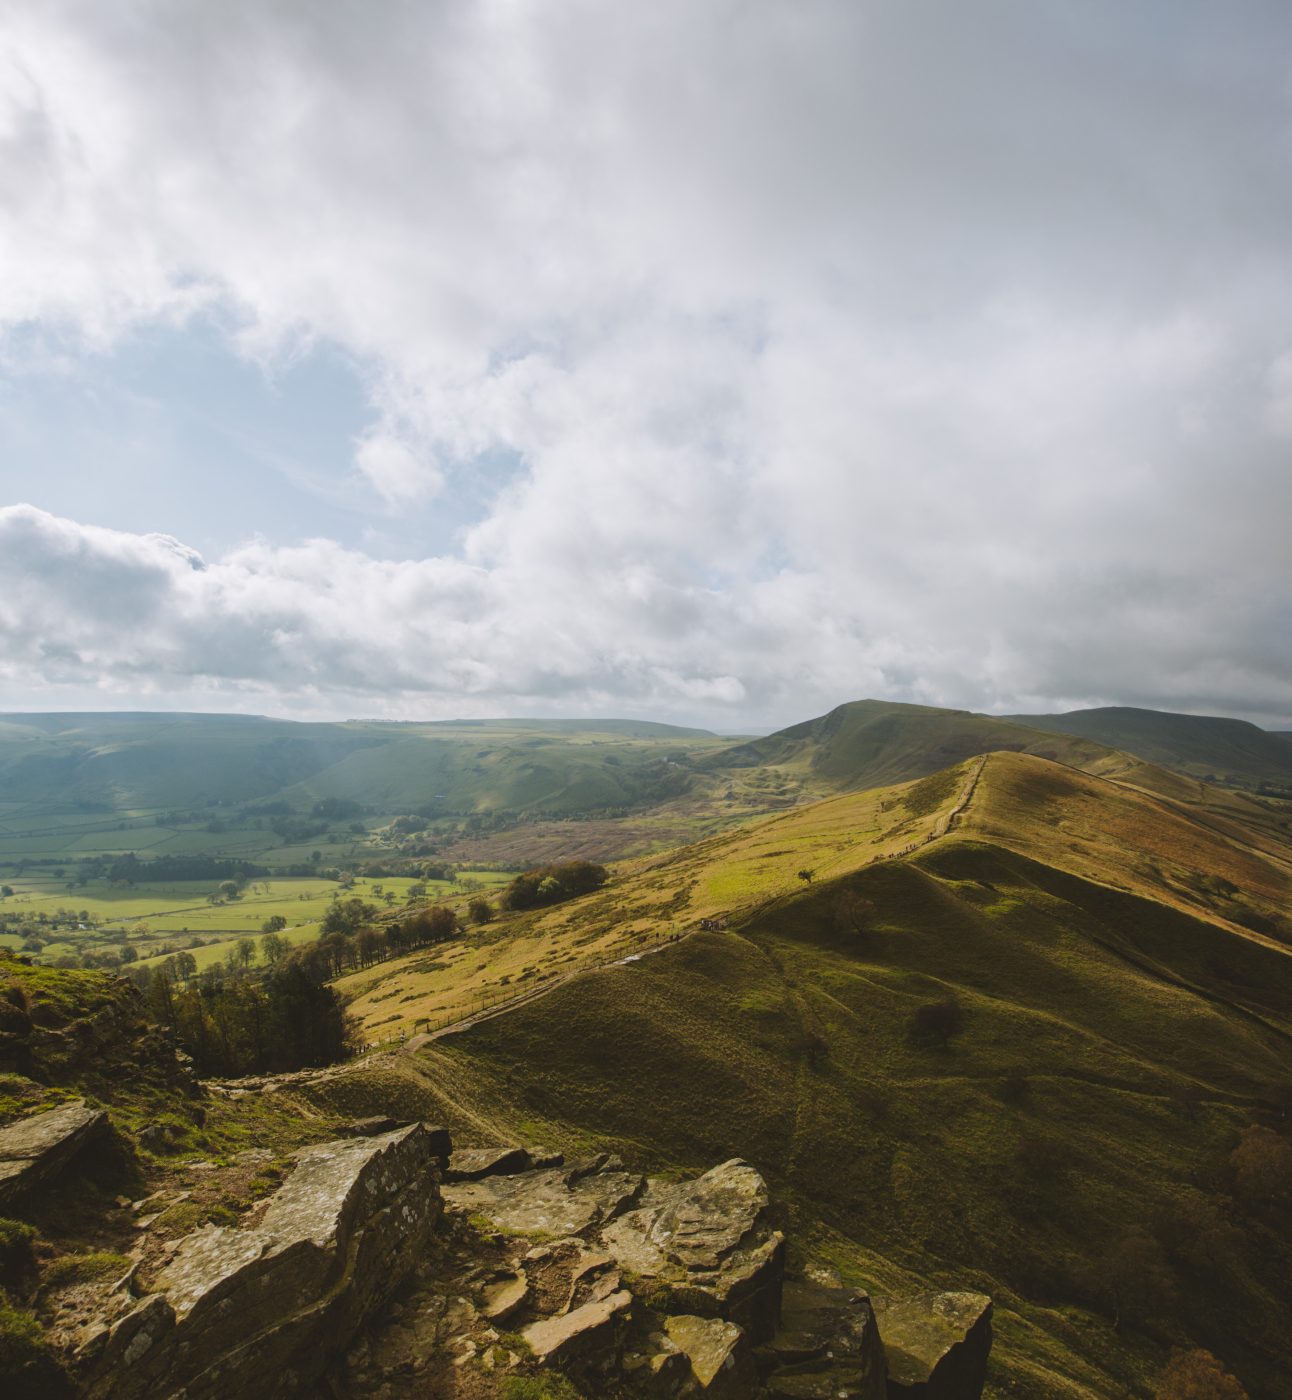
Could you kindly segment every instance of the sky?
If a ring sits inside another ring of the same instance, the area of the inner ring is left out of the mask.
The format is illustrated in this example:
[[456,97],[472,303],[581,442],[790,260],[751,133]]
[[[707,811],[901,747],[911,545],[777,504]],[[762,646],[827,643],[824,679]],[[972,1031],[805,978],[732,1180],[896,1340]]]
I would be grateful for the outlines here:
[[1052,0],[659,0],[632,6],[565,0],[318,5],[309,0],[9,0],[0,10],[0,709],[227,709],[304,718],[626,714],[740,730],[792,722],[864,696],[1008,713],[1131,704],[1292,723],[1292,6],[1250,0]]

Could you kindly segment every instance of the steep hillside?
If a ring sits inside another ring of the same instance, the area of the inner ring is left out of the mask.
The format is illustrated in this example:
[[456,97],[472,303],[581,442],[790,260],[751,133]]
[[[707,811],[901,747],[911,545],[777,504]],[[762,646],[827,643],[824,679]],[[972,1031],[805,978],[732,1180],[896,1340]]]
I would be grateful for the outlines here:
[[1048,715],[1017,715],[1008,717],[1013,723],[1086,739],[1130,752],[1152,763],[1205,780],[1250,788],[1266,784],[1292,787],[1292,748],[1285,736],[1260,729],[1256,725],[1230,718],[1188,715],[1128,707],[1106,707]]
[[[895,792],[855,794],[794,812],[631,871],[601,894],[513,927],[531,965],[544,970],[543,940],[607,960],[721,908],[727,917],[648,956],[555,983],[551,992],[402,1056],[378,1057],[344,1093],[390,1093],[483,1132],[525,1131],[561,1146],[613,1146],[665,1168],[693,1167],[720,1152],[737,1151],[770,1177],[812,1254],[873,1288],[962,1280],[995,1296],[997,1341],[988,1393],[995,1396],[1147,1398],[1172,1345],[1205,1345],[1241,1377],[1253,1397],[1283,1396],[1292,1314],[1284,1283],[1292,1267],[1288,1183],[1252,1174],[1253,1153],[1287,1164],[1286,1109],[1292,1051],[1292,962],[1282,921],[1292,848],[1190,806],[1025,755],[998,755]],[[505,921],[461,959],[460,972],[475,978],[513,938]],[[411,963],[383,972],[385,1005],[423,996]]]

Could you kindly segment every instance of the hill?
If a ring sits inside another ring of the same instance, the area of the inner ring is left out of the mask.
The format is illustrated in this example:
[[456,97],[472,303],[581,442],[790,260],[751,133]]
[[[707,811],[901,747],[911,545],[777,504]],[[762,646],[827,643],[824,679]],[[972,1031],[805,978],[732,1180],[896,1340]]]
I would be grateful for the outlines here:
[[1238,719],[1170,713],[1130,707],[1106,707],[1046,715],[1018,715],[1007,717],[1013,723],[1093,741],[1130,752],[1150,762],[1213,783],[1253,789],[1265,784],[1292,788],[1292,747],[1286,736]]
[[745,743],[700,761],[705,768],[738,770],[748,766],[764,766],[797,775],[820,790],[852,790],[898,783],[936,772],[973,756],[1000,751],[1027,753],[1090,771],[1119,776],[1135,775],[1135,760],[1100,741],[1027,727],[1020,723],[956,710],[871,700],[844,703],[827,714]]
[[[1172,1345],[1206,1346],[1238,1374],[1254,1398],[1283,1395],[1292,1313],[1284,1285],[1292,1260],[1287,1184],[1257,1184],[1246,1164],[1254,1150],[1292,1155],[1284,1137],[1292,1030],[1292,932],[1287,916],[1292,845],[1266,828],[1027,754],[998,754],[898,788],[849,794],[765,820],[627,870],[596,896],[492,925],[451,960],[409,960],[348,984],[359,1009],[452,1007],[458,985],[477,989],[515,953],[535,978],[581,958],[603,964],[513,1009],[402,1055],[378,1056],[322,1095],[387,1096],[482,1133],[539,1135],[559,1146],[602,1146],[674,1171],[735,1151],[769,1177],[809,1255],[868,1287],[946,1286],[953,1277],[995,1296],[997,1341],[988,1393],[1049,1400],[1149,1395]],[[950,1003],[958,1012],[943,1038],[915,1013]],[[621,961],[680,930],[656,955]]]
[[81,805],[114,810],[235,805],[276,800],[303,805],[332,795],[384,810],[438,798],[457,809],[501,808],[513,812],[537,803],[557,812],[652,799],[658,784],[658,772],[643,780],[641,768],[664,761],[661,751],[693,743],[721,743],[703,731],[637,721],[458,721],[439,724],[303,723],[252,716],[141,714],[10,714],[0,722],[0,791],[5,802]]

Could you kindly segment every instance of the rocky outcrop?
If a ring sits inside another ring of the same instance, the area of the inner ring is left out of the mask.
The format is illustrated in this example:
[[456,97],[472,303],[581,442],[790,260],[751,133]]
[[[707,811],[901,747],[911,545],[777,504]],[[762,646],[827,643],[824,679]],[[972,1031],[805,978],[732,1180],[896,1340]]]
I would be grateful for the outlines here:
[[759,1364],[765,1376],[767,1400],[884,1400],[886,1393],[886,1357],[871,1301],[865,1291],[804,1279],[787,1284],[783,1296],[782,1323],[772,1341],[759,1350]]
[[78,1099],[51,1110],[31,1116],[0,1130],[0,1212],[15,1209],[38,1188],[48,1185],[87,1144],[106,1135],[109,1125],[107,1114],[101,1110],[91,1109],[84,1100]]
[[991,1300],[985,1295],[972,1292],[946,1292],[896,1300],[875,1300],[875,1310],[883,1340],[888,1369],[888,1394],[891,1400],[974,1400],[982,1391],[991,1344]]
[[[593,1162],[537,1171],[518,1170],[507,1175],[495,1174],[476,1180],[451,1182],[444,1187],[445,1199],[453,1206],[485,1217],[501,1229],[515,1234],[563,1236],[579,1235],[610,1220],[637,1201],[645,1186],[645,1177],[625,1171],[616,1159],[604,1158]],[[454,1154],[451,1162],[459,1160],[463,1154]]]
[[748,1341],[744,1332],[739,1326],[721,1319],[682,1315],[668,1317],[665,1326],[667,1338],[686,1359],[688,1388],[710,1400],[742,1400],[755,1392],[756,1374]]
[[674,1185],[653,1179],[639,1206],[604,1228],[600,1240],[621,1266],[669,1295],[670,1310],[737,1322],[755,1343],[771,1337],[780,1314],[784,1246],[781,1234],[771,1228],[767,1220],[768,1192],[760,1175],[747,1163],[734,1158],[693,1181]]
[[249,1228],[207,1227],[185,1238],[142,1299],[129,1299],[118,1317],[108,1319],[85,1340],[77,1355],[85,1395],[118,1400],[176,1394],[191,1400],[237,1395],[246,1399],[293,1394],[314,1382],[363,1322],[379,1309],[424,1253],[442,1212],[430,1134],[416,1125],[384,1134],[329,1143],[303,1150],[288,1180],[271,1201],[258,1225]]
[[[232,1394],[250,1400],[325,1392],[342,1400],[400,1400],[408,1394],[492,1400],[506,1375],[558,1370],[603,1400],[890,1400],[900,1396],[977,1400],[990,1342],[990,1302],[979,1294],[941,1294],[880,1305],[826,1273],[785,1282],[783,1239],[770,1223],[767,1187],[754,1167],[735,1158],[688,1182],[643,1177],[606,1154],[565,1166],[534,1165],[554,1158],[515,1147],[454,1152],[444,1130],[362,1119],[343,1139],[302,1150],[284,1185],[239,1228],[209,1226],[149,1252],[112,1288],[113,1304],[81,1335],[74,1365],[88,1400],[212,1400]],[[441,1185],[445,1161],[455,1163],[459,1180]],[[887,1363],[880,1330],[892,1331]]]
[[521,1146],[500,1148],[470,1149],[456,1151],[451,1155],[445,1177],[446,1182],[472,1181],[495,1175],[508,1175],[526,1171],[532,1164],[529,1153]]

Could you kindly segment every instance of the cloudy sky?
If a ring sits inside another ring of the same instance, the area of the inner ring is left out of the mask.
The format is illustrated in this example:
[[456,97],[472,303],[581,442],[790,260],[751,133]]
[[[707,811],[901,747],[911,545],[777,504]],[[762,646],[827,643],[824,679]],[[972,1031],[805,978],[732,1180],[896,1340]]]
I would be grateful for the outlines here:
[[0,708],[230,708],[295,716],[627,713],[737,728],[791,721],[863,695],[1001,711],[1124,702],[1292,722],[1292,5],[1115,0],[654,0],[646,6],[560,0],[319,5],[311,0],[7,0],[0,16]]

